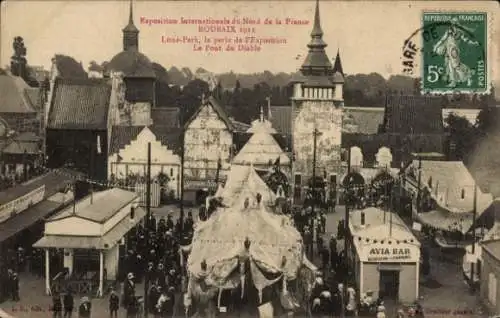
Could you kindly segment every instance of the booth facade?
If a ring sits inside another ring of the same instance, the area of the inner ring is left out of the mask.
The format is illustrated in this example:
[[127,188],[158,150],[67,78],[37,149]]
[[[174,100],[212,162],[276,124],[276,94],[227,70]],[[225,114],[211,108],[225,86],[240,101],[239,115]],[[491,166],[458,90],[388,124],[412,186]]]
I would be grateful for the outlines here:
[[420,244],[411,231],[396,214],[392,214],[376,208],[368,208],[364,210],[357,210],[351,213],[349,227],[351,236],[349,254],[351,262],[355,270],[355,278],[360,295],[372,290],[374,297],[391,298],[403,303],[412,303],[418,299],[419,289]]
[[[71,290],[84,293],[92,293],[96,291],[97,296],[102,296],[107,282],[113,283],[117,279],[119,259],[119,247],[126,233],[139,223],[145,215],[145,211],[138,206],[138,197],[136,193],[116,188],[92,194],[57,214],[45,223],[45,235],[32,246],[36,248],[43,248],[45,252],[45,269],[46,291],[48,295],[62,288],[62,279],[65,284],[74,285]],[[64,249],[63,263],[68,272],[64,278],[59,274],[51,278],[50,263],[50,252],[54,249]]]

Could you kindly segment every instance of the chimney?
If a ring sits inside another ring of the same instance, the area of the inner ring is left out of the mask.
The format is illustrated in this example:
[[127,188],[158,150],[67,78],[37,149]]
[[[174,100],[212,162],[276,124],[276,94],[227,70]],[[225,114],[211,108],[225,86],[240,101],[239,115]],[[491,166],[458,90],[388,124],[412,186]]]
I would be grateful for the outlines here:
[[363,212],[361,212],[361,226],[364,227],[365,225],[365,213]]

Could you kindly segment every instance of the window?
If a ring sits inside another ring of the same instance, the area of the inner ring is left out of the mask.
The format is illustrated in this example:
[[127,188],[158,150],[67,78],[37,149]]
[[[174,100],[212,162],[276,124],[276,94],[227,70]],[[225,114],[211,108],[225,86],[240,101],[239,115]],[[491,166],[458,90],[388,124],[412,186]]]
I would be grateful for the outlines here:
[[463,188],[461,191],[461,199],[464,199],[465,197],[465,191]]
[[173,174],[173,168],[170,168],[170,175],[172,178]]
[[493,273],[489,273],[488,282],[488,301],[489,301],[491,305],[496,306],[496,300],[497,294],[496,296],[497,288],[497,280],[494,274]]

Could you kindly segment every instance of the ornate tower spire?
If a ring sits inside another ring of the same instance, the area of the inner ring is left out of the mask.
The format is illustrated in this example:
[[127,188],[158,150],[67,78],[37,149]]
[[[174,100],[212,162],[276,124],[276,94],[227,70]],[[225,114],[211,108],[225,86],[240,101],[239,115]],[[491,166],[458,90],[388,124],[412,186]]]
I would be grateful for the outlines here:
[[316,0],[316,4],[313,28],[311,32],[311,41],[307,46],[309,50],[308,54],[300,70],[304,76],[329,76],[333,74],[333,70],[332,65],[325,51],[325,47],[328,45],[323,41],[323,32],[321,26],[320,19],[319,0]]
[[343,71],[340,55],[338,49],[334,64],[333,69],[334,73],[338,72],[345,76],[344,72]]
[[139,32],[138,28],[134,25],[133,16],[133,5],[132,0],[130,0],[129,16],[129,20],[128,23],[122,31],[123,31],[123,47],[124,51],[134,50],[138,50],[138,36]]

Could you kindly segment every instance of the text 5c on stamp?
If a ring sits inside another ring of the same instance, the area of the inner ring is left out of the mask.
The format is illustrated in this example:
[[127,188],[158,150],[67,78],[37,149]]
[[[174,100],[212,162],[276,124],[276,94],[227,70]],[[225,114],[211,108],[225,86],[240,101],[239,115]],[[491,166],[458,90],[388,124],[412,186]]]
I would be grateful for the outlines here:
[[477,94],[488,93],[487,50],[487,13],[467,13],[423,12],[423,30],[433,30],[431,35],[423,33],[422,64],[422,87],[423,93],[466,93]]

